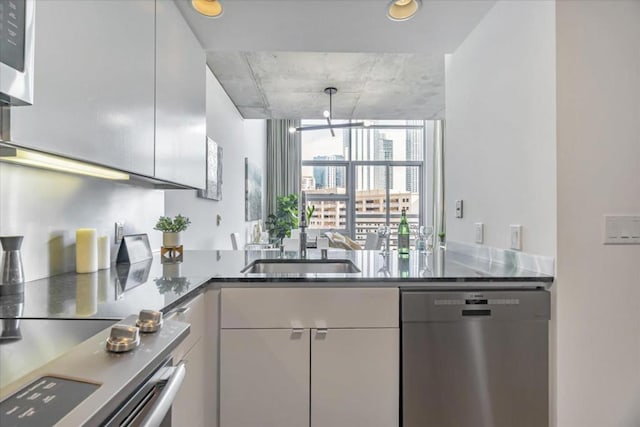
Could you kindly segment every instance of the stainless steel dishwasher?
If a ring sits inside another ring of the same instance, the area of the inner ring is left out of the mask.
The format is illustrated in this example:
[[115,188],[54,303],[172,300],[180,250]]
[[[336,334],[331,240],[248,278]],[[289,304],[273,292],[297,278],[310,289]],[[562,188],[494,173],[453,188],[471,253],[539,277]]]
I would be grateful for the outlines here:
[[401,297],[402,313],[402,427],[548,427],[548,323],[550,316],[549,292],[541,289],[533,290],[448,292],[434,291],[403,291]]

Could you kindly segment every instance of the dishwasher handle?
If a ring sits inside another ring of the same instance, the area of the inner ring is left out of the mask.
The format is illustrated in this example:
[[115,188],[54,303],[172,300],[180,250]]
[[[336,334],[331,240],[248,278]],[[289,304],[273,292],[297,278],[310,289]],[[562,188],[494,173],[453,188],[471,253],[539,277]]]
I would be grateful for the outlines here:
[[465,317],[490,317],[492,313],[492,310],[488,309],[463,309],[462,312],[462,316]]
[[172,368],[173,372],[164,387],[154,406],[142,422],[140,427],[159,427],[170,408],[184,380],[186,373],[186,367],[184,362],[180,362],[179,364]]

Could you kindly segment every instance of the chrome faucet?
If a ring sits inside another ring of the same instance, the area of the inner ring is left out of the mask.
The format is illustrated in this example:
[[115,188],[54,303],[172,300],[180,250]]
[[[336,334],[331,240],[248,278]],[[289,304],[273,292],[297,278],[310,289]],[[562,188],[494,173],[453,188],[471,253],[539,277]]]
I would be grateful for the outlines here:
[[300,206],[300,215],[299,224],[300,232],[299,239],[300,243],[299,254],[301,259],[306,259],[307,255],[307,234],[306,230],[308,226],[307,222],[306,209],[307,200],[306,197],[306,193],[301,191]]

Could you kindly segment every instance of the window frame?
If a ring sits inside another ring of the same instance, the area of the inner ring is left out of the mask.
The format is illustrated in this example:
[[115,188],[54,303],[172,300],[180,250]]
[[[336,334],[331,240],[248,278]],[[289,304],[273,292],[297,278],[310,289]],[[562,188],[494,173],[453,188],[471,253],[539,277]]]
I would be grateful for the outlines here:
[[[422,160],[352,160],[353,147],[352,133],[348,131],[348,158],[344,160],[301,160],[301,167],[320,167],[333,166],[345,168],[345,194],[319,194],[307,193],[307,199],[308,203],[324,201],[346,202],[346,229],[316,229],[320,232],[335,230],[343,232],[355,240],[356,228],[356,192],[355,171],[358,166],[384,166],[386,175],[386,224],[390,226],[392,218],[400,218],[401,214],[390,213],[390,198],[391,190],[388,186],[391,168],[396,167],[418,167],[418,183],[420,200],[418,218],[418,226],[426,225],[427,213],[426,203],[429,201],[426,193],[427,147],[427,121],[423,120],[421,125],[385,125],[373,124],[367,128],[368,130],[381,129],[420,129],[422,133],[423,156]],[[360,217],[366,217],[368,214],[361,214]]]

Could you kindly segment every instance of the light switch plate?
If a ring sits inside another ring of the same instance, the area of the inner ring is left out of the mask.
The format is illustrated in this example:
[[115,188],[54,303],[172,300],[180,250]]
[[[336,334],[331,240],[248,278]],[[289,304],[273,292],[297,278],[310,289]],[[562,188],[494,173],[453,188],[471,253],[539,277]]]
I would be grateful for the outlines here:
[[484,240],[484,227],[483,223],[475,223],[474,225],[475,243],[482,244]]
[[514,250],[522,250],[522,225],[510,225],[510,248]]
[[604,233],[603,244],[640,244],[640,216],[618,215],[604,215]]
[[120,244],[123,238],[124,234],[124,222],[115,222],[115,229],[114,240],[116,244]]
[[458,218],[463,218],[463,200],[456,200],[455,205],[455,217]]

